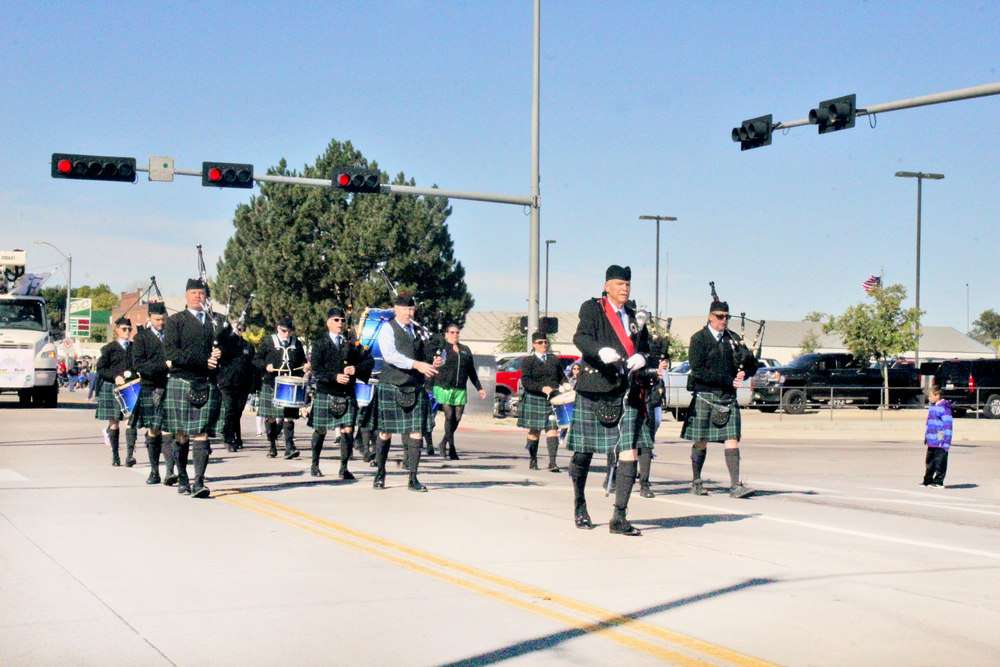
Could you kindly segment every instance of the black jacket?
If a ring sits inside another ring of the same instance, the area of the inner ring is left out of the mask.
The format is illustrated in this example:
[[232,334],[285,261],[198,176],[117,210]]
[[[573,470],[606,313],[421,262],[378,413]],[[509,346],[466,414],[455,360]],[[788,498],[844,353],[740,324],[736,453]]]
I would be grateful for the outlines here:
[[253,389],[258,371],[254,364],[255,351],[252,345],[240,336],[233,334],[228,343],[222,350],[219,367],[218,383],[220,387],[236,391],[249,392]]
[[707,390],[719,392],[725,397],[731,398],[735,396],[736,390],[732,384],[739,370],[745,370],[745,380],[749,380],[756,371],[757,362],[751,355],[741,354],[737,344],[725,332],[718,343],[707,325],[695,333],[690,340],[689,351],[689,360],[691,371],[691,387],[694,391]]
[[556,390],[562,381],[564,375],[562,362],[556,354],[548,353],[545,362],[541,361],[533,352],[523,362],[521,368],[521,382],[526,394],[544,396],[543,387],[549,387]]
[[135,367],[142,379],[142,385],[153,388],[166,388],[168,377],[164,344],[150,328],[140,328],[134,338],[132,346],[130,347]]
[[135,374],[136,370],[133,359],[134,344],[130,343],[127,352],[117,340],[103,345],[95,370],[102,380],[114,384],[116,377],[121,376],[127,381],[136,379]]
[[[626,361],[629,355],[620,341],[604,311],[602,300],[594,298],[582,303],[579,313],[579,322],[573,341],[582,354],[581,362],[581,373],[576,385],[576,390],[587,393],[620,396],[628,390],[629,384],[628,377],[624,370]],[[635,348],[635,352],[642,355],[648,359],[649,349],[647,329],[643,328],[639,333],[635,317],[635,311],[626,305],[625,309],[630,323],[627,333]],[[599,359],[598,350],[609,347],[617,351],[623,360],[607,365]]]
[[470,380],[477,390],[482,390],[482,386],[477,373],[472,352],[468,346],[459,343],[459,352],[455,352],[453,347],[446,345],[441,348],[445,351],[445,364],[438,369],[438,374],[434,379],[434,385],[449,389],[465,389]]
[[[214,331],[207,317],[204,326],[189,310],[185,309],[168,317],[164,329],[164,346],[166,359],[171,362],[170,375],[190,381],[203,381],[216,377],[217,369],[209,369],[208,362],[212,352]],[[224,344],[227,331],[216,317],[216,327],[220,340],[220,345]]]
[[[261,371],[264,384],[273,385],[278,374],[277,369],[282,368],[285,348],[274,342],[275,335],[268,335],[262,339],[254,359],[255,366]],[[288,348],[288,367],[291,371],[291,376],[303,377],[304,373],[301,367],[306,363],[306,357],[302,343],[297,337],[292,335]],[[268,364],[272,365],[275,371],[269,373],[266,369]]]
[[[353,395],[356,381],[367,382],[374,367],[374,359],[369,351],[357,344],[346,339],[338,349],[331,339],[328,332],[313,342],[310,370],[317,379],[317,390],[331,395]],[[346,384],[337,383],[336,377],[346,366],[355,366],[355,373]]]

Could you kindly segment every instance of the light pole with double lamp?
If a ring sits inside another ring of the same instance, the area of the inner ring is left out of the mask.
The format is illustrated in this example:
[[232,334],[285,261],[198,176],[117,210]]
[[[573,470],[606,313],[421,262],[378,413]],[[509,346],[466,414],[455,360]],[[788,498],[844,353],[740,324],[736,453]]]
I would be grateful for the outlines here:
[[67,260],[68,264],[67,277],[67,291],[65,307],[65,339],[70,341],[70,311],[72,279],[72,254],[67,255],[60,250],[57,246],[49,242],[37,240],[33,243],[48,245],[54,249]]
[[659,271],[660,249],[660,221],[676,221],[677,217],[641,215],[638,219],[645,220],[656,220],[656,239],[655,288],[655,297],[654,316],[659,322]]
[[[915,306],[919,311],[920,303],[920,268],[921,246],[921,218],[922,196],[922,179],[940,180],[945,178],[943,174],[916,172],[909,172],[901,171],[894,173],[896,177],[916,178],[918,183],[917,192],[917,216],[916,239],[916,271],[915,294]],[[918,324],[917,339],[914,362],[916,368],[919,369],[919,352],[920,328]]]

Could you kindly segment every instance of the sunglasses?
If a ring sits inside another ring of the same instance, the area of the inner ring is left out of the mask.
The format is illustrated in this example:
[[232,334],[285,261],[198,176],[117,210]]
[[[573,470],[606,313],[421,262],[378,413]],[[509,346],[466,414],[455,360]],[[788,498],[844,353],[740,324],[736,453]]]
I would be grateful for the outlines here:
[[547,345],[548,343],[548,341],[540,340],[542,341],[535,341],[534,344],[539,345]]
[[731,319],[731,315],[729,314],[724,314],[712,313],[712,316],[720,320],[726,320]]
[[331,320],[335,322],[344,322],[346,318],[332,317]]

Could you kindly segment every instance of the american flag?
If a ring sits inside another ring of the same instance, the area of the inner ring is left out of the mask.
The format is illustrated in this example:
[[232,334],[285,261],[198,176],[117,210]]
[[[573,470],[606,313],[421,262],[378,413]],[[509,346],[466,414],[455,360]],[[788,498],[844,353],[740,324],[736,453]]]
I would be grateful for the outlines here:
[[881,286],[881,277],[873,275],[864,281],[862,285],[865,292],[869,293],[876,287]]

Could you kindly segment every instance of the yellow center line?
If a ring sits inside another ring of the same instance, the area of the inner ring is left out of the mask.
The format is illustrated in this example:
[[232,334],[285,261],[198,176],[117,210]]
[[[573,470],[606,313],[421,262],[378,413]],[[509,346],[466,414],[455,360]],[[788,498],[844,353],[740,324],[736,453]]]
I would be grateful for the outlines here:
[[[711,659],[743,667],[764,667],[770,663],[706,642],[664,629],[633,617],[619,614],[521,582],[516,581],[452,560],[384,539],[250,494],[224,494],[216,494],[222,500],[338,543],[487,597],[552,619],[587,633],[593,633],[622,645],[679,665],[708,665],[713,664],[620,632],[623,629],[691,651],[697,652]],[[514,596],[511,592],[541,600],[587,617],[580,619],[540,604]],[[433,569],[431,565],[448,571]],[[484,583],[498,588],[489,588]]]

